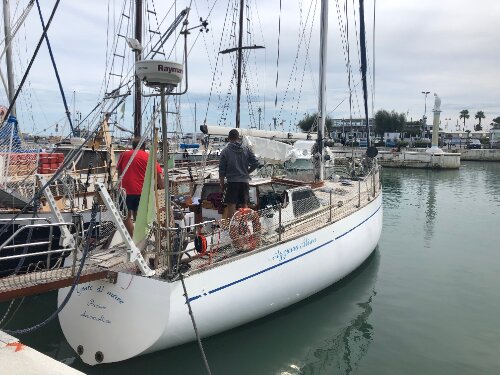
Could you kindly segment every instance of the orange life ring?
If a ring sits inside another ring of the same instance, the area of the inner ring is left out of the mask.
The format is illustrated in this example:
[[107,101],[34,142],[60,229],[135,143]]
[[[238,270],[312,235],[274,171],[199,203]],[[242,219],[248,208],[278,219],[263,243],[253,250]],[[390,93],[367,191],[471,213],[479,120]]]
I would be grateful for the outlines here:
[[[232,216],[229,227],[229,233],[233,246],[244,251],[250,251],[255,249],[260,244],[261,228],[260,219],[258,213],[249,208],[241,208]],[[249,224],[251,221],[251,227]]]

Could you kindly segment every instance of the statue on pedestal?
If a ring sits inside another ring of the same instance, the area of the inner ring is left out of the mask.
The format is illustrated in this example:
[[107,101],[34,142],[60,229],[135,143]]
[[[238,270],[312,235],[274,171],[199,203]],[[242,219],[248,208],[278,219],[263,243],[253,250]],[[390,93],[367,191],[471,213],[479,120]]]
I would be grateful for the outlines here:
[[435,92],[434,95],[435,99],[433,111],[435,112],[437,111],[441,111],[440,108],[441,104],[441,100],[437,94]]

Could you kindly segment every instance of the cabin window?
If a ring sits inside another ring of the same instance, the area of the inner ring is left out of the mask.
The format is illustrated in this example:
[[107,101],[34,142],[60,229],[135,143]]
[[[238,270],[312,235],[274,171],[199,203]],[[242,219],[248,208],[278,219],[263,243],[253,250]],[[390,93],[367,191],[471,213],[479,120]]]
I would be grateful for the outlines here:
[[317,198],[314,194],[312,190],[301,190],[292,192],[293,212],[295,217],[303,215],[314,210],[318,209],[320,206],[319,200]]

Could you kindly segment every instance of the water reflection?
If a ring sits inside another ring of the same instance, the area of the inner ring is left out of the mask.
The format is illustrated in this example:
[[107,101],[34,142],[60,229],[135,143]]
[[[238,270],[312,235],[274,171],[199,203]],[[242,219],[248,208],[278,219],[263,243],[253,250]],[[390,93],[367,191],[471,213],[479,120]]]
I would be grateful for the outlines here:
[[359,304],[361,311],[359,315],[352,320],[349,326],[343,329],[334,337],[326,342],[324,346],[316,349],[312,355],[317,359],[308,363],[300,370],[300,374],[307,375],[328,373],[343,374],[349,374],[356,369],[358,365],[367,352],[369,346],[373,339],[373,326],[368,322],[368,318],[372,311],[372,299],[376,294],[374,289],[367,301]]
[[[376,294],[375,285],[380,259],[380,255],[377,249],[360,269],[348,278],[329,290],[325,300],[321,301],[321,312],[318,308],[315,315],[310,317],[311,323],[302,329],[302,334],[307,341],[306,354],[301,358],[291,362],[286,368],[282,368],[275,374],[299,374],[303,375],[322,374],[349,374],[355,370],[368,351],[369,346],[373,339],[374,328],[369,321],[369,317],[372,311],[372,301]],[[289,343],[287,350],[288,355],[293,358],[296,343]]]
[[398,208],[401,203],[402,191],[402,178],[403,176],[399,173],[394,173],[386,174],[382,169],[383,188],[384,196],[384,207],[393,208]]
[[487,198],[493,200],[496,204],[498,206],[500,202],[500,163],[496,162],[484,163],[480,163],[468,162],[476,168],[481,168],[484,172],[483,174],[484,178],[484,182],[483,186],[486,188],[485,194]]
[[427,178],[428,191],[427,195],[426,204],[425,214],[426,218],[425,223],[424,239],[426,247],[430,248],[430,244],[433,237],[434,231],[436,212],[436,173],[440,174],[440,171],[428,171]]

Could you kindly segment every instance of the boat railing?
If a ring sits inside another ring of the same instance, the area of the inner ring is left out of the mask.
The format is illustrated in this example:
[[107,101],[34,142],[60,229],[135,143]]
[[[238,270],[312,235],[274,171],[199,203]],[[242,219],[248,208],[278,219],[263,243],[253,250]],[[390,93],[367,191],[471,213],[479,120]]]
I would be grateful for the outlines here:
[[[64,226],[71,230],[75,231],[75,224],[70,222],[56,223],[51,223],[50,220],[42,218],[22,218],[15,220],[15,222],[28,221],[46,221],[41,223],[26,224],[18,227],[0,246],[0,267],[2,262],[14,260],[23,260],[34,258],[37,264],[28,264],[22,268],[23,270],[32,268],[30,267],[49,269],[54,266],[53,261],[60,267],[62,258],[70,254],[75,254],[76,247],[53,248],[53,243],[54,229]],[[48,229],[48,234],[46,239],[26,243],[26,238],[34,231],[41,229],[45,230]],[[9,256],[4,254],[9,252]],[[54,261],[54,255],[57,255]],[[75,262],[77,257],[74,257]],[[23,249],[23,251],[18,250]]]
[[[380,167],[375,165],[365,176],[345,182],[341,181],[332,188],[325,186],[314,191],[314,195],[295,200],[288,198],[277,204],[271,205],[257,211],[243,209],[230,219],[212,220],[182,227],[157,228],[163,241],[157,249],[161,252],[157,267],[162,268],[161,256],[170,258],[169,264],[174,265],[170,273],[175,275],[175,270],[200,270],[213,267],[232,257],[262,250],[275,245],[304,235],[313,230],[340,220],[370,203],[380,192]],[[165,243],[165,231],[170,231],[170,247]]]

